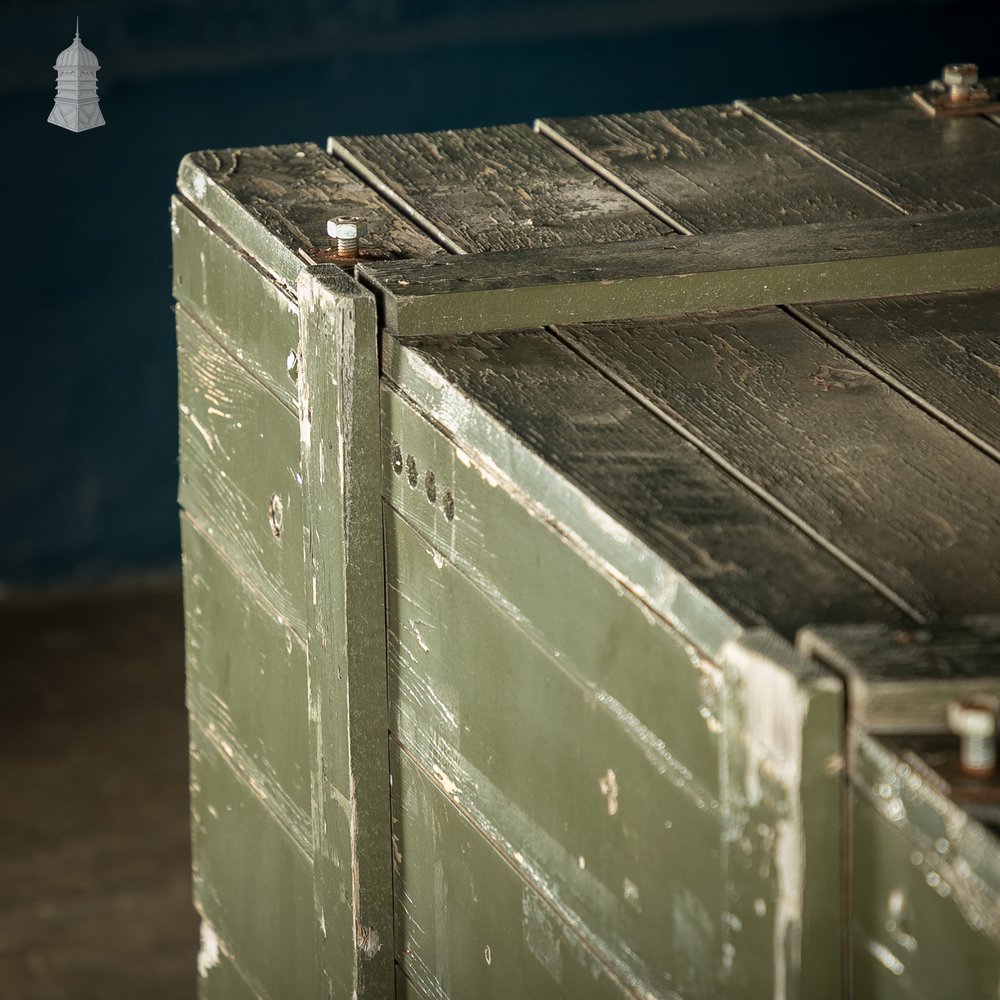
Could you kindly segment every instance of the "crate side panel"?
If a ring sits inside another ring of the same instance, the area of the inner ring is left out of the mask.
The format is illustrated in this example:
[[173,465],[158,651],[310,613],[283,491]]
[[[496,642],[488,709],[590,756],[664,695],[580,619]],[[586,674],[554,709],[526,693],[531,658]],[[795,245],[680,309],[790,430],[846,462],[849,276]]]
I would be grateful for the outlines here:
[[[1000,202],[1000,129],[980,116],[941,119],[928,116],[911,99],[911,87],[895,87],[881,90],[802,95],[738,102],[793,142],[815,153],[902,212],[946,212],[994,206]],[[983,81],[996,90],[997,80]]]
[[195,897],[198,907],[248,977],[260,985],[262,994],[269,998],[319,996],[313,910],[312,865],[306,854],[294,843],[266,805],[230,765],[199,727],[193,726],[191,756],[192,828]]
[[551,1000],[556,997],[602,1000],[637,996],[611,976],[577,934],[513,870],[473,823],[469,821],[395,743],[392,748],[393,829],[396,876],[394,880],[397,961],[423,994],[442,1000],[476,997],[484,1000],[519,997],[529,1000]]
[[895,213],[882,201],[753,120],[748,114],[727,105],[542,121],[539,127],[614,177],[689,232],[718,232],[832,221],[883,218]]
[[311,818],[309,728],[305,649],[301,639],[266,606],[187,517],[182,517],[188,706],[195,719],[222,745],[232,747],[271,795],[291,825],[302,827],[304,841],[309,842]]
[[[605,606],[581,606],[576,614],[596,618],[603,631],[600,643],[580,669],[563,650],[548,648],[529,638],[527,628],[543,629],[555,609],[529,608],[531,623],[524,629],[404,522],[392,516],[386,520],[390,702],[395,735],[449,797],[493,835],[524,879],[591,942],[594,950],[656,993],[682,988],[690,997],[715,995],[723,959],[723,874],[720,862],[721,816],[716,774],[704,785],[686,764],[718,771],[719,725],[705,705],[715,698],[718,672],[668,633],[659,644],[641,631],[632,639],[613,588],[604,588]],[[624,705],[597,684],[583,679],[603,672],[649,680],[649,694],[640,704]],[[743,978],[750,952],[737,948],[724,982],[731,988]],[[576,578],[550,577],[551,568],[540,552],[540,571],[554,587],[575,593]],[[581,562],[578,574],[595,572]],[[667,689],[666,700],[651,693]]]
[[230,243],[204,220],[175,198],[172,203],[173,263],[173,289],[175,298],[207,329],[267,388],[293,410],[297,407],[296,370],[295,358],[298,350],[298,310],[295,301],[264,274],[245,253]]
[[298,420],[281,401],[265,389],[182,310],[178,309],[180,420],[180,503],[220,546],[241,575],[272,604],[284,620],[302,636],[305,629],[305,586],[302,495]]
[[1000,543],[1000,522],[992,499],[1000,488],[1000,467],[783,311],[761,310],[559,328],[593,362],[645,401],[648,408],[698,441],[792,518],[806,526],[833,551],[896,598],[898,606],[924,618],[986,612],[1000,603],[1000,570],[992,554]]
[[331,140],[331,152],[360,168],[373,184],[395,196],[426,220],[450,249],[459,252],[517,250],[554,245],[634,239],[674,232],[673,228],[648,213],[614,187],[526,125],[399,135],[350,137]]
[[831,342],[1000,461],[1000,329],[997,324],[1000,295],[994,288],[930,295],[799,306],[797,312]]

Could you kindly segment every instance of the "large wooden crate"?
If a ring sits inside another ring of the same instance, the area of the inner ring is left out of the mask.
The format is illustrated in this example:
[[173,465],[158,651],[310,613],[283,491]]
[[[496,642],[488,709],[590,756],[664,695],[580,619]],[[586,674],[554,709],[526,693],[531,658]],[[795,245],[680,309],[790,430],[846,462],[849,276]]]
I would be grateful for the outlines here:
[[[966,694],[1000,695],[1000,366],[1000,126],[985,116],[930,118],[903,88],[431,134],[330,139],[327,153],[310,144],[193,153],[182,161],[173,209],[180,386],[181,465],[196,901],[203,920],[201,997],[647,998],[996,997],[1000,978],[1000,861],[996,781],[961,777],[945,707]],[[325,233],[328,218],[360,215],[371,229],[358,260],[337,261]]]

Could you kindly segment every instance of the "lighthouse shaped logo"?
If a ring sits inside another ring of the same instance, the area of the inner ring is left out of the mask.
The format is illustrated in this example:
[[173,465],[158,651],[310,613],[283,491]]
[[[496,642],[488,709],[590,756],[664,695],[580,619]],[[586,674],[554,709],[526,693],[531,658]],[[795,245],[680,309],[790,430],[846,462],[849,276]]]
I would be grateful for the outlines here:
[[99,106],[97,91],[97,72],[100,68],[96,55],[82,44],[79,32],[79,18],[77,18],[76,35],[71,45],[58,55],[54,68],[57,74],[57,90],[53,108],[48,118],[48,122],[73,131],[79,132],[104,125],[105,121]]

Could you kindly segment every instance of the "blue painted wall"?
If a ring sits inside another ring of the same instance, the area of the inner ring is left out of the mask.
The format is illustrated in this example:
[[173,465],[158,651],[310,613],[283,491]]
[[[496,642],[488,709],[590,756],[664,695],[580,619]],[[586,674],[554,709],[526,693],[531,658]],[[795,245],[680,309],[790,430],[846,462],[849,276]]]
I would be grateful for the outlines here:
[[0,446],[4,508],[0,550],[0,586],[92,580],[177,562],[175,370],[170,294],[168,200],[180,156],[191,149],[312,139],[322,145],[326,134],[420,130],[722,101],[765,94],[864,87],[929,79],[946,60],[978,60],[986,72],[999,73],[1000,5],[924,0],[895,5],[829,0],[709,0],[696,4],[628,0],[610,3],[364,0],[335,4],[304,0],[282,4],[161,0],[116,0],[92,11],[80,7],[82,38],[101,58],[101,99],[108,126],[79,136],[46,124],[54,87],[53,58],[71,41],[75,5],[24,3],[5,12],[0,50],[0,185],[4,359],[0,381],[6,423]]

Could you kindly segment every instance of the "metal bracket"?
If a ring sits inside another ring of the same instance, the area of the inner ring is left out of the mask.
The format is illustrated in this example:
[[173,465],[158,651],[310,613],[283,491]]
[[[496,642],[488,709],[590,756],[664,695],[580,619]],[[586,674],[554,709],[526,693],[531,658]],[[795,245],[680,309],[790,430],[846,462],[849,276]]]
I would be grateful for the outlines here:
[[978,80],[978,67],[974,64],[949,64],[943,68],[941,79],[932,81],[924,90],[911,92],[912,99],[923,111],[934,117],[962,117],[986,114],[1000,113],[1000,95],[992,94]]

